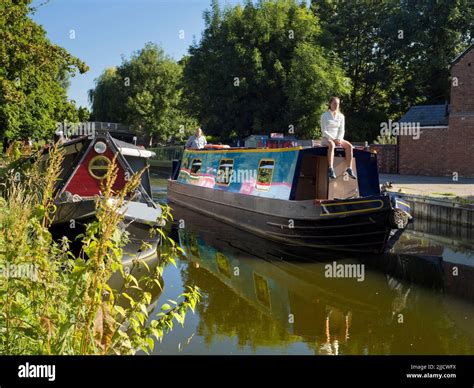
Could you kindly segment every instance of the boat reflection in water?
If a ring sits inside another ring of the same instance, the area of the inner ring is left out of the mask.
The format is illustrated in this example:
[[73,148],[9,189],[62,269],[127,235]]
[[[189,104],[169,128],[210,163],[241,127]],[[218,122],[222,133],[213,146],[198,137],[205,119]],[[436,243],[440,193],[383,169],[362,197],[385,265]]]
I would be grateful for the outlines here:
[[[393,252],[375,256],[343,256],[337,253],[318,254],[311,250],[299,250],[264,240],[217,221],[200,216],[184,208],[173,205],[175,223],[185,227],[175,229],[189,264],[182,274],[184,283],[198,285],[205,296],[198,306],[199,321],[197,331],[208,347],[220,338],[236,338],[239,347],[249,347],[255,351],[304,353],[329,354],[474,354],[474,257],[467,252],[463,260],[449,261],[452,257],[443,257],[443,252],[438,252],[435,243],[427,244],[424,252],[415,253],[410,247],[416,237],[410,232],[395,247]],[[338,277],[337,271],[330,277],[329,267],[336,268],[341,264],[363,266],[346,268],[362,268],[362,276]],[[418,238],[416,245],[423,245]],[[458,274],[452,269],[458,266]]]
[[[159,241],[155,235],[151,234],[149,228],[139,223],[130,223],[126,229],[128,233],[128,242],[123,248],[123,252],[122,263],[125,275],[130,274],[137,279],[139,286],[147,290],[151,295],[151,302],[147,308],[148,312],[153,311],[162,292],[164,286],[164,282],[162,278],[159,279],[161,286],[154,283],[152,287],[145,283],[146,279],[151,277],[160,263],[159,256],[160,250]],[[124,277],[118,269],[112,275],[108,282],[109,285],[115,293],[125,292],[134,298],[140,294],[134,287],[125,288],[125,281]],[[117,304],[126,308],[130,308],[130,303],[125,297],[121,296]]]

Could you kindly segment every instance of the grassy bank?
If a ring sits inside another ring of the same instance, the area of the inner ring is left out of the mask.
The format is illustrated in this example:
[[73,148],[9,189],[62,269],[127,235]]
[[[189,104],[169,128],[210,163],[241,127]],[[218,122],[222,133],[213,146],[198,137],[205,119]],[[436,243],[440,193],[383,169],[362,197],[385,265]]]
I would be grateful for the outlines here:
[[[54,241],[48,229],[54,217],[55,209],[53,200],[55,184],[60,172],[63,157],[58,147],[51,147],[46,164],[41,165],[40,160],[12,168],[11,159],[4,162],[0,192],[0,354],[133,354],[138,350],[150,351],[176,321],[183,324],[187,310],[194,309],[200,295],[197,287],[189,287],[178,301],[168,301],[157,316],[150,317],[146,307],[150,304],[153,287],[162,287],[160,280],[163,268],[177,256],[180,250],[166,232],[171,216],[168,208],[163,207],[163,226],[154,230],[162,239],[158,254],[160,259],[157,267],[152,269],[143,261],[135,259],[132,266],[147,268],[147,275],[136,280],[131,271],[126,273],[122,265],[123,248],[127,241],[127,235],[118,227],[123,217],[118,210],[124,205],[126,193],[134,192],[140,181],[140,174],[135,174],[120,192],[114,192],[112,188],[117,176],[117,166],[113,164],[103,182],[102,196],[96,200],[97,220],[88,225],[84,233],[78,237],[81,243],[80,253],[74,254],[70,248],[70,242],[65,237],[60,241]],[[123,280],[121,290],[112,289],[107,282],[113,273],[119,273]]]

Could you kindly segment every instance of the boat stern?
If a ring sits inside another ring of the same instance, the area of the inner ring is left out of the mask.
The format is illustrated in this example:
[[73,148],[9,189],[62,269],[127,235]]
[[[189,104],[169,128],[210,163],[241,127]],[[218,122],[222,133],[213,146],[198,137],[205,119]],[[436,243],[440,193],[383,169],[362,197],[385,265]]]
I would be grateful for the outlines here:
[[393,229],[405,229],[408,225],[408,224],[413,222],[413,217],[411,213],[411,209],[409,204],[406,201],[395,195],[386,194],[390,196],[390,200],[392,205],[391,222]]

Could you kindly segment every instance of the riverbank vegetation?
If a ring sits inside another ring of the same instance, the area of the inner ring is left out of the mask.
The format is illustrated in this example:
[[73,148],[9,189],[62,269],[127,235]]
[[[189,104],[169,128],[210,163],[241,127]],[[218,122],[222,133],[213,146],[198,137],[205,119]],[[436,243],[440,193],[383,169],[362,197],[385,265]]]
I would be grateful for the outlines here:
[[[162,287],[161,276],[164,267],[174,260],[180,250],[164,229],[171,218],[168,207],[163,208],[163,226],[156,229],[156,236],[161,238],[162,243],[158,250],[159,263],[151,268],[146,261],[134,258],[128,272],[122,266],[123,248],[127,241],[127,234],[121,227],[122,214],[119,210],[125,203],[125,195],[135,190],[140,180],[140,174],[134,174],[121,192],[113,192],[112,188],[117,175],[117,166],[113,163],[103,183],[102,196],[97,199],[97,220],[87,226],[84,233],[78,236],[81,246],[80,252],[74,254],[66,237],[56,242],[48,229],[55,212],[53,200],[54,186],[61,170],[62,156],[59,146],[50,147],[48,162],[44,165],[39,158],[29,166],[7,171],[8,179],[4,179],[1,187],[0,210],[0,354],[133,354],[140,349],[146,352],[153,350],[155,339],[160,340],[166,332],[172,329],[174,321],[184,324],[186,310],[195,308],[200,295],[197,288],[189,287],[180,297],[180,301],[168,301],[156,317],[150,316],[147,308],[152,301],[152,294]],[[110,287],[109,281],[113,273],[122,279],[119,289]],[[146,274],[137,279],[133,274],[136,267],[144,269]],[[143,250],[151,247],[143,245]]]

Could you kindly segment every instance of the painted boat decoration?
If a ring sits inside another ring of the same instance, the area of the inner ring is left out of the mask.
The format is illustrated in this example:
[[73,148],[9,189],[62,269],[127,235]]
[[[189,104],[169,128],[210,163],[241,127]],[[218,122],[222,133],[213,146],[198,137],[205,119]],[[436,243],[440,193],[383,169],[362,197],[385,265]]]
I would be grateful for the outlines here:
[[218,219],[265,238],[287,244],[329,250],[380,253],[393,244],[411,219],[407,205],[401,203],[395,198],[380,190],[376,153],[363,149],[354,148],[354,162],[353,169],[359,179],[351,180],[345,174],[344,149],[336,149],[334,168],[338,178],[330,182],[328,176],[327,147],[317,147],[267,148],[263,149],[241,148],[211,149],[202,150],[186,149],[181,160],[176,165],[168,185],[168,197],[169,201],[192,209],[204,215]]
[[[117,155],[118,175],[113,190],[119,190],[123,188],[128,178],[134,173],[147,166],[147,158],[153,156],[153,152],[142,149],[134,145],[115,139],[106,131],[96,131],[94,135],[79,137],[66,142],[62,146],[64,150],[64,156],[63,168],[56,188],[57,192],[54,203],[57,209],[52,224],[53,231],[60,231],[65,233],[70,230],[71,221],[74,220],[74,224],[85,225],[95,217],[95,202],[96,196],[100,195],[101,183],[114,156]],[[151,226],[156,224],[161,215],[161,207],[152,200],[150,177],[147,169],[141,178],[141,183],[134,194],[122,209],[124,213],[124,220],[127,225],[127,229],[132,231],[130,238],[142,240]],[[46,151],[43,157],[47,157]]]

